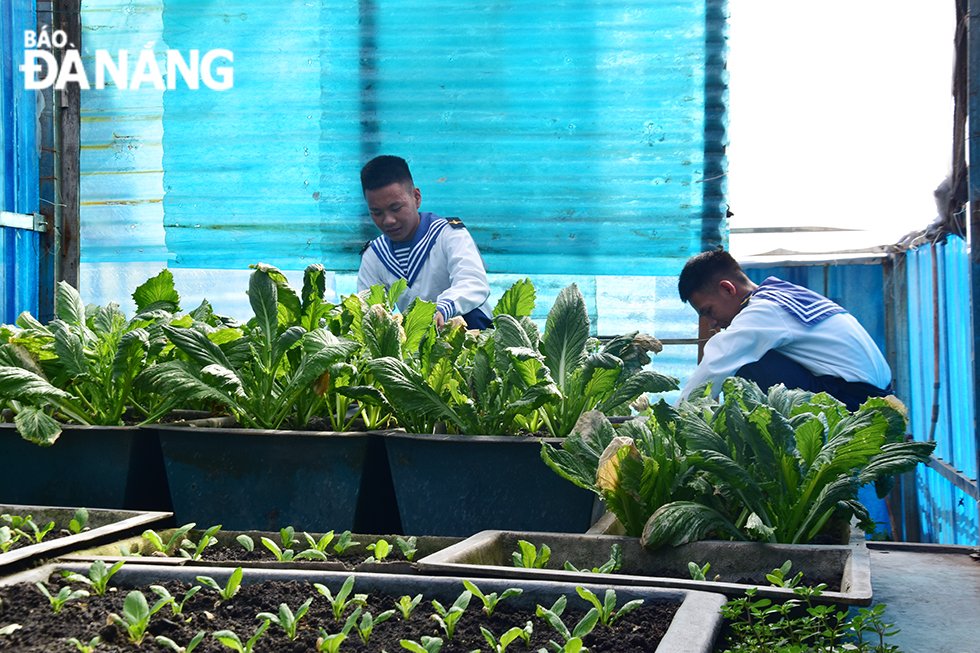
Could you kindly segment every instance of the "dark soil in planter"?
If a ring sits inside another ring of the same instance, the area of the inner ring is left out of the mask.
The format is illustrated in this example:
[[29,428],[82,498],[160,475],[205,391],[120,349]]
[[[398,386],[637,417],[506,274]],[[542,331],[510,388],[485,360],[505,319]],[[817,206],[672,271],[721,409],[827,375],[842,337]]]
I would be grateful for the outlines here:
[[[690,580],[690,574],[682,572],[675,568],[663,568],[653,569],[646,567],[629,568],[627,565],[612,575],[618,574],[685,579]],[[713,572],[709,571],[707,580],[712,581],[750,585],[767,586],[771,584],[764,576],[772,570],[768,570],[752,576],[730,577],[723,576],[716,578]],[[841,590],[841,576],[821,576],[804,574],[801,585],[812,586],[822,583],[826,585],[825,591],[837,592]],[[790,574],[790,578],[794,577],[797,570],[793,569]]]
[[[310,596],[315,596],[311,608],[301,622],[297,639],[290,642],[279,627],[272,623],[256,646],[256,652],[296,653],[313,651],[321,627],[334,634],[342,625],[334,621],[327,600],[308,583],[267,581],[243,586],[237,596],[224,603],[217,602],[214,591],[202,588],[187,604],[184,617],[174,617],[167,606],[153,616],[142,650],[160,650],[151,637],[163,634],[183,646],[201,629],[209,633],[196,650],[201,653],[219,653],[227,650],[212,637],[213,632],[229,628],[245,640],[258,628],[257,612],[278,612],[279,603],[286,603],[293,611]],[[43,653],[66,649],[66,639],[71,636],[86,642],[98,634],[104,641],[96,650],[104,653],[136,650],[116,626],[106,624],[109,613],[121,614],[127,590],[121,588],[102,597],[94,596],[68,604],[56,615],[34,585],[23,584],[0,588],[0,627],[15,623],[24,626],[10,635],[0,637],[0,650]],[[585,641],[590,651],[616,653],[655,651],[679,604],[656,600],[625,616],[610,629],[599,625]],[[443,653],[460,653],[488,647],[478,627],[483,626],[498,636],[511,627],[533,622],[532,647],[526,649],[521,642],[511,645],[518,650],[537,650],[547,645],[547,639],[561,639],[545,622],[528,611],[510,611],[503,601],[490,619],[481,614],[479,599],[474,598],[458,625],[455,638],[443,647]],[[340,649],[345,652],[400,651],[399,639],[420,640],[422,635],[439,636],[430,601],[424,598],[409,620],[403,621],[399,613],[376,627],[368,645],[364,645],[353,631]],[[396,597],[378,594],[369,597],[367,609],[374,615],[393,608]],[[584,613],[585,602],[571,598],[563,620],[574,625]],[[190,586],[179,582],[163,582],[173,596],[182,596]],[[141,588],[151,606],[156,596],[147,588]],[[49,584],[53,595],[60,585]]]
[[[260,543],[256,541],[255,549],[250,552],[239,546],[224,546],[216,545],[205,549],[201,557],[201,562],[242,563],[242,567],[250,563],[277,563],[275,555]],[[294,559],[288,562],[295,565],[301,565],[305,563],[338,563],[338,569],[342,568],[352,570],[366,561],[371,554],[359,546],[348,550],[341,554],[330,551],[325,561],[300,559]],[[393,544],[393,550],[385,560],[377,564],[415,564],[404,558]],[[293,553],[298,553],[303,550],[303,546],[296,546]],[[361,542],[362,546],[372,542]]]

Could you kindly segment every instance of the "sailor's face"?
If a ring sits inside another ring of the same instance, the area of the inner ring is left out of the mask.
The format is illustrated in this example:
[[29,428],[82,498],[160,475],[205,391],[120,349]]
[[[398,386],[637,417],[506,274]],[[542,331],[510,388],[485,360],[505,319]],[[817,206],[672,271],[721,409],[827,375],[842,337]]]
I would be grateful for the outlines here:
[[719,330],[727,328],[741,309],[742,305],[742,300],[736,287],[730,281],[722,280],[716,285],[700,291],[692,292],[689,301],[701,317],[706,320],[710,329]]
[[365,191],[364,195],[372,218],[377,227],[393,241],[397,242],[409,240],[413,237],[420,221],[419,211],[421,196],[419,189],[410,184],[393,183],[378,189]]

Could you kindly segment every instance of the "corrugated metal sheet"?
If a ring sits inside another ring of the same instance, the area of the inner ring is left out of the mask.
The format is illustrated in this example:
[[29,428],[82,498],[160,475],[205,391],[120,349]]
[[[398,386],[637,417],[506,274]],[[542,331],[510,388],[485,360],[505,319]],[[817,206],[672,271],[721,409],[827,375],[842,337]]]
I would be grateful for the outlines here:
[[[33,0],[5,0],[0,6],[0,119],[0,144],[3,152],[0,158],[0,210],[29,215],[38,210],[38,163],[36,105],[34,92],[26,92],[18,66],[23,63],[23,32],[36,27],[36,14]],[[27,310],[36,313],[38,306],[38,290],[37,286],[39,237],[37,233],[14,228],[0,227],[0,322],[12,322],[21,311]]]
[[[933,437],[938,444],[934,455],[973,479],[977,478],[977,435],[974,429],[974,374],[970,325],[969,252],[962,238],[950,236],[945,242],[909,251],[906,256],[907,264],[910,380],[912,432],[916,439],[924,440]],[[977,502],[932,470],[920,470],[917,474],[923,538],[927,542],[977,544]],[[938,398],[938,420],[933,424],[933,410]],[[938,358],[935,348],[938,335]],[[938,333],[934,325],[938,318]],[[938,390],[936,371],[938,366]]]
[[83,0],[82,15],[87,68],[96,48],[137,52],[148,44],[162,61],[166,50],[226,48],[234,52],[235,86],[230,91],[90,91],[83,94],[82,263],[157,261],[188,268],[241,268],[260,259],[294,270],[314,261],[340,271],[357,269],[359,246],[375,232],[365,215],[356,172],[368,156],[386,150],[408,157],[429,210],[465,218],[494,272],[521,274],[674,274],[689,254],[725,239],[724,202],[725,4],[724,0],[675,0],[624,5],[608,0],[540,7],[508,2],[477,6],[437,0],[392,3],[292,0],[274,4],[252,0],[233,4],[187,0]]

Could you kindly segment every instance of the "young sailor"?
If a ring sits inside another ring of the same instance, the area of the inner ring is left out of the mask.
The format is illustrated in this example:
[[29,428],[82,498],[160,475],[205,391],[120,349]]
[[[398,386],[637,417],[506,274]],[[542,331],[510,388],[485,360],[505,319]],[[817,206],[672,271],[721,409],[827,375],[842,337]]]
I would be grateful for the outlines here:
[[362,190],[372,218],[382,235],[369,242],[363,250],[357,283],[359,292],[377,283],[389,287],[401,278],[407,279],[408,288],[397,301],[400,310],[405,311],[416,297],[433,302],[438,306],[434,319],[439,327],[454,316],[463,316],[469,328],[483,329],[492,325],[490,308],[487,303],[490,292],[484,265],[476,244],[460,220],[456,218],[443,218],[433,213],[420,212],[421,192],[415,185],[406,161],[396,156],[383,155],[370,160],[361,171]]
[[732,256],[723,250],[714,250],[691,257],[680,274],[678,288],[681,300],[690,303],[713,329],[722,329],[705,343],[702,361],[682,389],[681,399],[687,398],[696,387],[711,381],[713,394],[717,396],[726,377],[737,376],[755,381],[764,390],[778,383],[815,392],[825,391],[854,410],[869,397],[891,394],[891,370],[873,339],[851,314],[837,304],[809,289],[772,277],[757,285],[750,280]]

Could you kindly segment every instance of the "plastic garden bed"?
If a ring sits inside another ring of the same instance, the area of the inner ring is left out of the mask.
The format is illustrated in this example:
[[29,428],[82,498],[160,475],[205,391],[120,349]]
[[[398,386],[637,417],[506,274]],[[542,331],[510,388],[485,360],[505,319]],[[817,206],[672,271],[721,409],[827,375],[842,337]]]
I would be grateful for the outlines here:
[[[205,549],[199,561],[180,556],[165,556],[154,554],[150,543],[140,535],[134,535],[75,552],[61,559],[67,562],[101,559],[111,563],[124,558],[129,562],[184,566],[242,567],[281,569],[306,569],[390,573],[418,573],[418,560],[463,540],[458,537],[434,536],[420,536],[416,538],[416,552],[411,562],[407,560],[395,543],[396,535],[353,534],[351,539],[356,542],[341,556],[332,549],[333,541],[328,549],[328,561],[304,560],[279,561],[269,549],[262,545],[260,538],[265,536],[281,547],[280,532],[262,531],[220,531],[213,535],[219,542]],[[392,551],[384,562],[365,562],[372,553],[366,549],[366,545],[376,543],[381,537],[391,544]],[[235,539],[244,534],[252,538],[255,549],[249,554]],[[196,543],[200,541],[204,531],[199,528],[188,532],[186,539]],[[296,554],[307,546],[302,533],[297,531],[296,536],[300,543],[292,548]],[[170,528],[156,531],[164,541],[168,541],[177,529]],[[312,538],[319,539],[322,533],[311,533]]]
[[468,536],[486,529],[533,529],[541,531],[583,533],[592,525],[595,495],[564,480],[547,467],[540,457],[541,444],[546,441],[557,445],[561,440],[515,436],[431,435],[385,432],[384,440],[403,532],[416,534]]
[[66,528],[75,514],[76,508],[20,505],[0,505],[0,513],[22,516],[31,515],[35,523],[41,526],[51,521],[55,521],[55,529],[44,538],[42,542],[14,548],[0,555],[0,573],[8,573],[13,570],[55,557],[66,552],[76,550],[110,538],[117,538],[143,529],[156,523],[162,523],[172,515],[168,512],[143,512],[88,508],[88,528],[76,534],[64,535],[59,534],[60,529]]
[[[257,628],[256,611],[276,612],[281,600],[295,610],[304,597],[314,597],[296,642],[289,642],[278,627],[272,625],[257,645],[258,650],[309,651],[320,627],[337,628],[325,599],[313,589],[312,583],[321,583],[335,593],[351,574],[313,571],[249,569],[244,572],[242,592],[219,606],[211,589],[202,589],[191,599],[179,624],[159,613],[150,620],[150,632],[164,628],[171,637],[184,645],[197,629],[208,631],[200,651],[222,651],[210,633],[229,626],[228,622],[235,619],[246,638]],[[686,590],[582,584],[601,598],[610,586],[616,591],[617,607],[632,599],[643,599],[643,608],[628,615],[614,627],[612,641],[601,627],[596,633],[608,639],[605,647],[596,650],[624,652],[655,651],[662,653],[710,653],[720,627],[721,595]],[[190,568],[127,564],[110,581],[115,590],[107,600],[88,600],[85,610],[69,604],[56,617],[45,615],[44,630],[59,639],[72,635],[86,641],[96,633],[108,636],[104,612],[120,609],[124,595],[134,587],[153,598],[147,585],[165,583],[180,593],[188,586],[174,583],[196,584],[195,577],[205,574],[224,586],[232,571],[226,568]],[[354,591],[369,594],[379,607],[371,609],[375,613],[402,595],[425,595],[409,622],[410,636],[418,640],[421,633],[437,634],[439,628],[429,616],[433,598],[449,606],[464,589],[460,579],[384,574],[356,574]],[[566,596],[569,606],[562,617],[574,624],[588,606],[577,594],[575,584],[529,580],[479,580],[479,587],[485,594],[518,587],[524,592],[501,603],[495,613],[498,624],[512,612],[520,625],[533,617],[536,604],[551,606],[559,596]],[[476,626],[487,622],[475,597],[459,623],[457,636],[449,650],[471,650],[486,645]],[[654,647],[646,633],[631,627],[631,618],[640,619],[642,609],[665,615],[669,622],[658,646]],[[17,620],[21,604],[43,597],[28,584],[17,587],[0,587],[9,620]],[[55,643],[42,641],[41,625],[23,615],[22,628],[8,636],[13,645],[22,644],[40,652]],[[5,585],[43,581],[54,571],[67,570],[85,574],[88,566],[75,564],[44,567],[0,581]],[[356,638],[341,650],[379,650],[383,629],[406,628],[399,615],[376,627],[371,646],[362,648]],[[534,622],[535,636],[559,638],[542,619]],[[47,609],[43,602],[29,615]],[[58,575],[50,577],[57,585],[62,583]],[[395,642],[385,650],[400,650]],[[504,629],[493,625],[496,636]],[[119,635],[115,647],[124,644]],[[261,582],[255,591],[248,588]]]
[[[741,597],[749,587],[756,587],[759,595],[782,600],[794,597],[791,589],[770,586],[764,576],[788,560],[792,561],[791,575],[803,571],[803,584],[827,583],[829,587],[819,599],[824,603],[868,605],[872,598],[869,552],[863,543],[852,545],[792,545],[749,542],[703,541],[653,552],[643,548],[638,539],[624,536],[559,534],[535,532],[485,531],[420,560],[419,564],[423,573],[448,575],[508,578],[531,578],[570,582],[596,582],[594,573],[567,571],[562,568],[566,560],[579,569],[594,569],[609,559],[613,543],[622,546],[623,562],[621,571],[601,576],[608,581],[619,584],[679,588],[723,593],[730,597]],[[530,569],[514,567],[511,554],[519,550],[518,540],[525,540],[537,546],[547,544],[551,549],[550,569]],[[693,581],[688,568],[689,561],[701,566],[710,562],[709,579],[719,574],[719,580]]]

